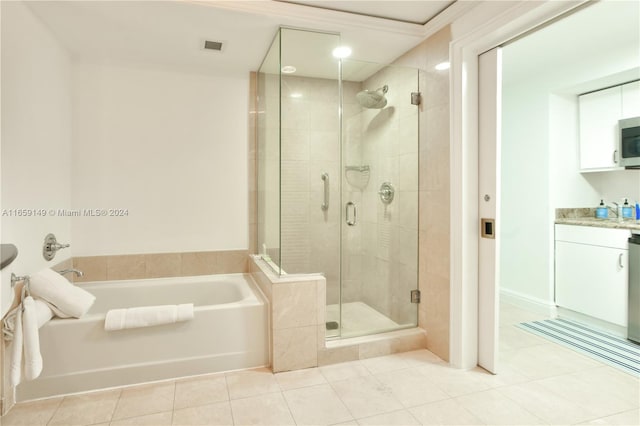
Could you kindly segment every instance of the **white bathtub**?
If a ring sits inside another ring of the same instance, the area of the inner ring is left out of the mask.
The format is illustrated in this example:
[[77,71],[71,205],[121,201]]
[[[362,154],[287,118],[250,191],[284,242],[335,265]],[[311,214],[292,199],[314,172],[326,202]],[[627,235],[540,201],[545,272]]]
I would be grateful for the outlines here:
[[[44,360],[43,372],[38,379],[20,384],[17,390],[17,401],[193,375],[269,365],[268,311],[265,299],[248,273],[222,275],[117,281],[93,282],[79,285],[96,296],[96,302],[86,316],[80,319],[52,319],[40,329],[41,352]],[[105,315],[108,309],[183,303],[195,303],[194,320],[179,323],[109,332],[104,330]]]

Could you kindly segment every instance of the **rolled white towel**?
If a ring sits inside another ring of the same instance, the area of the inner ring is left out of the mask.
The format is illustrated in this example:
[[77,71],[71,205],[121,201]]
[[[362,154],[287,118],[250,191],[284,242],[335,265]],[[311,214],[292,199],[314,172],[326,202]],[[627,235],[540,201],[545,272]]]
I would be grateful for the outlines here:
[[17,308],[15,319],[15,326],[13,335],[13,339],[11,351],[10,368],[10,386],[15,387],[21,382],[22,376],[22,367],[23,345],[22,320],[22,302]]
[[35,301],[31,296],[27,296],[23,302],[24,310],[22,314],[23,353],[24,357],[24,376],[26,380],[33,380],[39,376],[43,367],[43,360],[40,351],[38,324],[38,314]]
[[40,328],[47,322],[52,319],[54,314],[48,303],[40,299],[34,299],[35,311],[36,311],[37,321],[38,328]]
[[74,317],[79,318],[86,313],[95,301],[95,296],[88,292],[72,284],[61,275],[54,271],[47,268],[31,276],[30,285],[30,292],[32,296],[42,299],[48,303],[55,314],[61,317]]
[[167,324],[194,319],[194,309],[193,304],[181,304],[179,305],[166,305],[120,309],[108,310],[105,320],[105,330],[110,331]]

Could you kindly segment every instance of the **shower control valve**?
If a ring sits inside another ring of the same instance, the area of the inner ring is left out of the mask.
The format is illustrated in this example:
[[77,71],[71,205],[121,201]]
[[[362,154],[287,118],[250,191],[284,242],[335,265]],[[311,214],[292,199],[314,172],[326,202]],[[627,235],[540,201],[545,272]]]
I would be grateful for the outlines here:
[[384,204],[390,204],[393,200],[394,198],[395,190],[393,186],[390,182],[385,182],[383,183],[382,183],[379,191],[378,192],[379,195],[381,200]]

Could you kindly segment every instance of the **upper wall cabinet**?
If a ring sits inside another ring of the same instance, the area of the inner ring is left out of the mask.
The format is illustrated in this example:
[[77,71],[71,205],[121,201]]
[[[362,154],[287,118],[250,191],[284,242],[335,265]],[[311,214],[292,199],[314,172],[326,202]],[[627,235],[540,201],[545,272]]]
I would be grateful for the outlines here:
[[618,121],[622,115],[622,90],[620,86],[610,88],[579,96],[579,122],[580,128],[579,161],[581,171],[593,171],[610,170],[618,168],[619,155],[617,151],[618,139]]
[[625,118],[640,116],[640,80],[630,83],[605,89],[579,96],[579,118],[580,132],[579,155],[580,172],[611,170],[620,170],[618,146],[619,142],[619,133],[618,120]]
[[622,86],[622,114],[621,118],[640,117],[640,81],[635,82],[629,83]]

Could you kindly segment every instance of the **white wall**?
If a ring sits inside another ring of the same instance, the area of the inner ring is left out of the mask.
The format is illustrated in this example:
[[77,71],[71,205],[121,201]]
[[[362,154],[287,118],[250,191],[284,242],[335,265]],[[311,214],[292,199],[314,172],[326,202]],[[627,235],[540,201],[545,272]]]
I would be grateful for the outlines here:
[[187,74],[142,67],[97,65],[79,62],[73,66],[73,142],[72,187],[74,208],[120,208],[129,210],[127,217],[82,217],[73,219],[72,232],[76,256],[242,249],[247,249],[247,124],[249,76]]
[[535,87],[522,85],[503,89],[503,133],[502,137],[501,260],[500,284],[502,288],[518,292],[537,299],[548,300],[550,296],[547,287],[549,271],[552,266],[549,262],[548,229],[553,226],[548,213],[550,208],[549,191],[549,145],[548,141],[549,127],[547,116],[547,97]]
[[[71,202],[70,182],[71,136],[70,58],[68,54],[55,40],[44,25],[21,2],[2,2],[2,46],[1,106],[2,114],[1,145],[2,155],[2,192],[1,207],[3,211],[11,209],[69,209]],[[12,300],[9,282],[10,272],[22,275],[35,272],[71,257],[73,247],[59,252],[53,261],[47,263],[42,256],[42,247],[45,236],[52,231],[61,243],[69,242],[71,234],[69,218],[53,216],[47,213],[46,217],[20,217],[2,216],[2,243],[14,243],[19,249],[17,260],[2,271],[1,307],[3,315]]]

